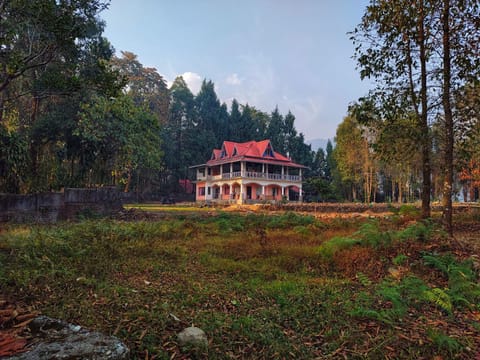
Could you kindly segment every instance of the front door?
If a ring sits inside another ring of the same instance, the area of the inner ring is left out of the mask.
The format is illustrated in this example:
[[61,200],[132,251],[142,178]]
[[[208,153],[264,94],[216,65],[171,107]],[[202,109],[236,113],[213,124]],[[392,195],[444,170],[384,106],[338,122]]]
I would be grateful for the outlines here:
[[247,199],[251,199],[252,197],[252,188],[251,186],[247,186]]

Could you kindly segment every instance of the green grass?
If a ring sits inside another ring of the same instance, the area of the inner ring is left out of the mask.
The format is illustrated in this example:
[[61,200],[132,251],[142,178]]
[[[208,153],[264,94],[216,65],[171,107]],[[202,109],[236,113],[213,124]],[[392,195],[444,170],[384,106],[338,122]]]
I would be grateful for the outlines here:
[[[441,354],[446,357],[470,358],[479,347],[475,340],[480,334],[480,324],[470,315],[476,311],[478,273],[474,272],[470,262],[456,259],[453,255],[421,252],[423,246],[433,247],[444,239],[431,225],[419,223],[401,230],[385,221],[358,222],[334,220],[327,223],[291,212],[283,214],[246,214],[218,211],[212,217],[194,213],[189,216],[170,216],[163,220],[130,222],[101,219],[53,225],[7,225],[0,234],[0,287],[4,295],[26,303],[47,315],[60,318],[119,337],[132,349],[133,358],[144,359],[147,353],[158,359],[177,357],[222,359],[232,357],[251,359],[264,358],[415,358]],[[337,253],[347,256],[362,247],[377,249],[379,256],[365,261],[381,261],[388,266],[401,265],[407,272],[402,278],[394,278],[377,263],[354,272],[353,276],[331,267]],[[192,324],[205,330],[210,341],[207,349],[181,349],[176,342],[176,334]],[[445,323],[445,328],[432,331],[432,324]]]

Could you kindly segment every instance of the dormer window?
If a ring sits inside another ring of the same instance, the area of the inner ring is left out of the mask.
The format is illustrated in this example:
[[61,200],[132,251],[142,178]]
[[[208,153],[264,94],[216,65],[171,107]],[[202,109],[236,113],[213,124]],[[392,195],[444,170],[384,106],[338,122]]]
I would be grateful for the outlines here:
[[235,146],[232,154],[232,156],[236,156],[238,152],[237,153],[237,149]]
[[222,146],[220,157],[221,158],[225,158],[227,156],[227,152],[226,151],[225,146]]
[[215,154],[215,152],[212,152],[212,154],[210,160],[215,160],[216,159]]
[[272,157],[273,159],[274,155],[273,150],[270,144],[268,144],[263,154],[263,157]]

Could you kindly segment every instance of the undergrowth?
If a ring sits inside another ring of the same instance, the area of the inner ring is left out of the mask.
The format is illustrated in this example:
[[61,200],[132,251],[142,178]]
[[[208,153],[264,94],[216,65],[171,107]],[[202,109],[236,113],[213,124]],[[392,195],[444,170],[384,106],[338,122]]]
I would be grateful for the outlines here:
[[[461,261],[451,253],[438,253],[433,245],[443,239],[442,233],[432,222],[417,222],[399,230],[396,225],[383,220],[358,221],[336,220],[327,223],[291,212],[277,215],[221,212],[217,216],[184,215],[159,221],[122,222],[104,219],[52,225],[8,225],[0,235],[0,286],[4,294],[25,302],[46,314],[118,336],[130,346],[133,358],[225,358],[226,354],[240,358],[427,358],[437,353],[445,357],[471,358],[480,348],[474,343],[480,332],[480,324],[471,316],[479,312],[480,294],[477,274],[471,261]],[[193,324],[206,330],[210,343],[207,349],[181,349],[177,344],[176,333]],[[332,266],[341,257],[345,265],[352,260],[353,275]]]

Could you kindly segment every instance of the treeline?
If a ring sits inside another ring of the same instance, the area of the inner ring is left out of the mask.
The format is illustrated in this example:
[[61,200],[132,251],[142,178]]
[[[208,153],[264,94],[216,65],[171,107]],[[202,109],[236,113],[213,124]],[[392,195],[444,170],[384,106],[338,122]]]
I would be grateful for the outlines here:
[[240,141],[271,139],[275,150],[291,156],[294,160],[307,166],[312,164],[315,154],[305,142],[304,135],[296,131],[294,114],[283,115],[276,109],[268,113],[234,100],[229,108],[218,99],[212,81],[204,81],[198,95],[193,95],[182,77],[177,77],[169,90],[165,81],[156,69],[145,67],[139,62],[135,54],[124,52],[117,58],[111,45],[102,34],[105,25],[98,16],[109,4],[103,0],[69,1],[38,0],[33,3],[26,0],[0,2],[0,138],[0,192],[25,193],[58,190],[65,187],[116,185],[127,191],[150,193],[179,191],[179,179],[190,178],[189,166],[207,162],[213,148],[218,148],[224,140]]

